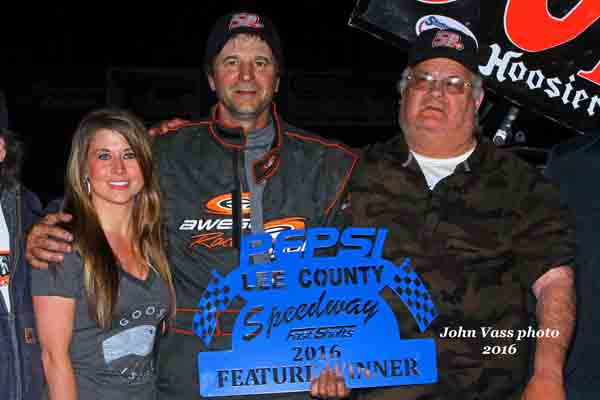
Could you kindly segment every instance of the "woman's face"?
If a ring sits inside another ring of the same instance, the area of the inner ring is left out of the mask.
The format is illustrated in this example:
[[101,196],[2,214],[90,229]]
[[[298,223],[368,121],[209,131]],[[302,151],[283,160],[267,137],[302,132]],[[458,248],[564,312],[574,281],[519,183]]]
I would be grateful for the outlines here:
[[144,185],[144,178],[135,154],[126,139],[118,132],[106,129],[100,129],[94,135],[90,143],[87,156],[87,169],[90,185],[92,202],[99,213],[102,209],[114,209],[114,207],[131,207],[136,194],[140,192]]

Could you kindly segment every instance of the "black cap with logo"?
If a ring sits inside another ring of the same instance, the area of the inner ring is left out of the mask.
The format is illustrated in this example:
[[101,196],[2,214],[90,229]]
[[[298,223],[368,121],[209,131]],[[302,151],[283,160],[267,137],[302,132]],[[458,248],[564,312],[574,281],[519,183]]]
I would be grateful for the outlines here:
[[284,62],[280,39],[276,29],[272,22],[266,16],[255,13],[247,12],[239,12],[222,16],[217,20],[212,29],[207,42],[206,46],[204,62],[208,73],[215,58],[225,45],[229,39],[238,34],[243,33],[247,33],[258,36],[264,40],[269,46],[277,62],[280,72],[283,68]]
[[451,29],[431,29],[422,32],[417,38],[413,44],[408,56],[408,66],[413,66],[424,61],[435,58],[446,58],[451,59],[461,64],[466,68],[475,73],[478,73],[478,48],[476,40],[471,36],[457,30]]

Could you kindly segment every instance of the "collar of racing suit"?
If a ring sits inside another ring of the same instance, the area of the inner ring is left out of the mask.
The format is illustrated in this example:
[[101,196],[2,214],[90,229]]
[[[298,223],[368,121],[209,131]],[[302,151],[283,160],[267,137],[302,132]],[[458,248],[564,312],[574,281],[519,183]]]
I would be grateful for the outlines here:
[[[261,158],[253,162],[253,174],[255,183],[260,184],[275,174],[280,164],[280,150],[282,142],[282,133],[281,122],[277,112],[274,102],[271,108],[271,116],[275,131],[274,139],[269,151]],[[236,150],[241,151],[245,149],[247,138],[242,128],[226,128],[219,124],[218,109],[215,105],[212,109],[209,131],[214,138],[223,146],[232,150]]]

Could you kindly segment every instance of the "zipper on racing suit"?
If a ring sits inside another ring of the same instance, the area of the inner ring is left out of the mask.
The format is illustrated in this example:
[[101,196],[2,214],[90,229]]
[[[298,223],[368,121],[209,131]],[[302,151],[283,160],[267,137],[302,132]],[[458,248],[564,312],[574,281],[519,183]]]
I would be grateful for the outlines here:
[[232,157],[234,176],[234,187],[231,192],[232,198],[232,215],[233,223],[232,232],[233,248],[239,250],[241,246],[241,241],[243,226],[242,194],[246,185],[243,184],[246,182],[244,167],[243,150],[238,149],[234,149],[232,153]]

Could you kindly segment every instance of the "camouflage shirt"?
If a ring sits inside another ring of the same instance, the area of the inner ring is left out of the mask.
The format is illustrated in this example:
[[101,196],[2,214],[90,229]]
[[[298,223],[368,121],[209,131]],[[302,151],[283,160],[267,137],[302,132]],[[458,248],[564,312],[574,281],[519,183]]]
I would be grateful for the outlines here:
[[[355,226],[387,227],[389,231],[383,256],[399,265],[407,257],[428,288],[439,314],[425,333],[420,333],[415,322],[397,296],[384,296],[397,315],[401,338],[435,337],[438,359],[438,380],[436,384],[381,388],[355,392],[356,397],[372,399],[499,399],[518,398],[526,382],[533,339],[517,340],[518,330],[527,329],[532,324],[533,298],[531,288],[536,279],[553,267],[572,264],[575,244],[574,231],[570,213],[561,206],[557,189],[534,168],[510,153],[496,148],[488,139],[482,139],[466,161],[458,165],[454,173],[438,183],[433,190],[429,190],[424,176],[401,136],[384,143],[380,143],[366,150],[352,187],[352,212]],[[457,331],[463,328],[459,338],[440,337],[448,329]],[[487,337],[482,333],[490,327]]]

